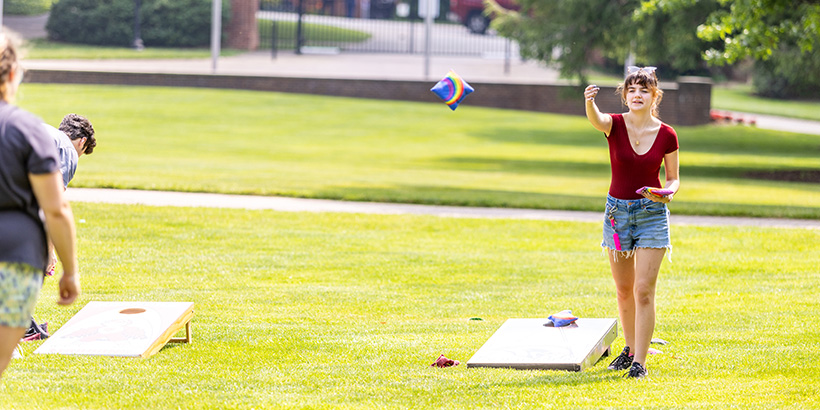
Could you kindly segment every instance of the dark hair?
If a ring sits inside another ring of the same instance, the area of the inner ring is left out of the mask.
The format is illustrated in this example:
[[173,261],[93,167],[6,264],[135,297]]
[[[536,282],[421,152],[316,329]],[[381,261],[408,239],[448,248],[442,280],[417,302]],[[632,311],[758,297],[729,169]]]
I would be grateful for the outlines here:
[[652,115],[659,118],[658,108],[663,96],[663,91],[659,88],[657,76],[654,71],[648,72],[642,69],[640,69],[630,74],[625,78],[624,82],[617,87],[616,93],[620,95],[623,103],[627,105],[626,96],[627,89],[630,85],[637,84],[650,90],[654,96],[652,103],[651,112]]
[[79,139],[85,137],[86,141],[83,147],[83,153],[87,154],[91,154],[96,146],[96,140],[94,136],[94,130],[92,125],[88,119],[76,114],[67,114],[64,118],[59,126],[59,130],[65,133],[72,140]]

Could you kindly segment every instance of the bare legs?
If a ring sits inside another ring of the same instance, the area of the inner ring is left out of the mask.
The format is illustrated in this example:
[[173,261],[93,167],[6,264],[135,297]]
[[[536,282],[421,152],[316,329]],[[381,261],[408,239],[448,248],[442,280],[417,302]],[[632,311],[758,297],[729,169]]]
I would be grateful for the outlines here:
[[626,342],[634,356],[633,361],[645,365],[651,339],[653,334],[655,322],[655,289],[661,263],[666,250],[662,248],[638,248],[633,255],[627,258],[620,254],[616,257],[610,249],[609,256],[612,273],[615,283],[619,314]]
[[14,350],[20,340],[25,335],[26,328],[8,327],[9,326],[0,325],[0,378],[10,361]]

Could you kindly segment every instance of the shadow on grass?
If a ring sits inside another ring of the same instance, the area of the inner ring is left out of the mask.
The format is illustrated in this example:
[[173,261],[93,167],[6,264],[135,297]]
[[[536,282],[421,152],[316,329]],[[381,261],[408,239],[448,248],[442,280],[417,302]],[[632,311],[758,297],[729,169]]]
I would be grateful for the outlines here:
[[[596,163],[592,162],[520,160],[504,158],[469,157],[438,158],[434,163],[439,168],[458,170],[467,170],[479,172],[498,172],[537,175],[548,175],[599,176],[603,178],[608,178],[610,173],[610,167],[608,163]],[[817,184],[820,180],[820,169],[812,169],[785,167],[776,169],[747,166],[706,166],[682,164],[680,173],[687,178],[695,177],[703,179],[729,179],[794,182],[808,184],[800,188],[813,191],[820,188]]]
[[603,362],[606,358],[602,358],[593,368],[578,372],[559,370],[518,370],[522,372],[526,372],[529,377],[524,380],[494,381],[494,385],[499,386],[515,387],[530,386],[578,386],[590,384],[595,384],[621,378],[624,372],[614,371],[608,370]]
[[[676,127],[682,152],[721,154],[752,154],[764,157],[816,158],[820,153],[820,136],[738,126],[710,126]],[[554,144],[581,147],[607,147],[606,136],[590,127],[580,129],[577,124],[571,125],[559,124],[553,127],[545,123],[544,128],[532,128],[496,127],[470,133],[475,137],[500,142],[539,144]]]
[[310,197],[356,201],[390,202],[437,205],[547,209],[578,210],[603,210],[605,198],[563,194],[550,194],[516,191],[483,190],[479,189],[462,189],[450,187],[415,185],[398,185],[392,188],[352,187],[344,187],[325,189],[316,193]]
[[[394,188],[342,187],[335,189],[326,189],[309,196],[316,198],[372,202],[406,203],[435,205],[517,208],[603,212],[606,192],[602,192],[600,197],[562,194],[550,194],[516,191],[508,191],[465,189],[435,186],[411,185],[401,185]],[[782,218],[801,219],[820,219],[820,208],[814,207],[764,205],[753,205],[734,203],[711,203],[689,202],[678,199],[669,206],[672,214],[689,215]]]
[[480,131],[474,131],[470,133],[470,136],[498,142],[538,144],[552,144],[583,147],[606,147],[607,145],[604,134],[595,130],[590,126],[586,129],[580,129],[576,126],[570,127],[559,125],[552,129],[546,125],[542,128],[533,128],[491,127],[485,128]]
[[598,175],[602,178],[608,178],[610,170],[609,163],[557,161],[519,160],[504,158],[470,157],[448,157],[446,158],[439,158],[433,163],[447,169],[492,172],[540,175],[565,175],[582,176],[587,175],[594,176]]

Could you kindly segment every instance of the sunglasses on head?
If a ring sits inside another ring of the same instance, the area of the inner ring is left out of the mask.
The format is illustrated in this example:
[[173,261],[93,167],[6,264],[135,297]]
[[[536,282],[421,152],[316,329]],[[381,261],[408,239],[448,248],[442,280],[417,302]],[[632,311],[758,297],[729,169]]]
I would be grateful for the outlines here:
[[649,75],[652,75],[657,69],[657,67],[651,66],[645,67],[629,66],[627,69],[627,75],[631,75],[636,73],[640,71],[642,71]]

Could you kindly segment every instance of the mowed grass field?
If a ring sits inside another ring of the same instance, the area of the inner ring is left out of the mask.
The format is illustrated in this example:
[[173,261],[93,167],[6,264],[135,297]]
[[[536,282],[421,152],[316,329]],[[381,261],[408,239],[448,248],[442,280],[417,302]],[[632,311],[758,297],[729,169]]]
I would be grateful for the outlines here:
[[[588,210],[601,210],[609,182],[609,162],[605,138],[580,117],[471,107],[468,100],[454,113],[432,96],[429,104],[245,91],[171,88],[25,84],[18,103],[54,125],[69,111],[89,116],[96,127],[100,144],[94,154],[83,158],[72,186],[172,190],[436,204]],[[739,126],[679,127],[682,189],[671,207],[674,213],[807,218],[820,218],[820,136],[786,133]],[[784,180],[796,175],[810,178],[802,183]]]
[[[508,317],[542,317],[567,308],[582,317],[617,317],[614,288],[600,245],[601,226],[597,223],[471,219],[132,206],[74,203],[84,294],[74,306],[56,307],[56,279],[47,279],[35,316],[57,330],[90,301],[194,301],[193,344],[167,346],[151,359],[34,355],[41,342],[24,343],[25,359],[14,361],[0,382],[0,408],[191,409],[304,408],[673,408],[698,409],[819,408],[820,350],[817,289],[820,284],[817,250],[820,230],[674,226],[672,262],[664,261],[657,294],[658,318],[655,336],[671,342],[649,360],[650,379],[635,382],[606,370],[606,359],[583,373],[428,367],[441,354],[466,362]],[[605,140],[581,118],[460,106],[454,113],[440,103],[420,104],[238,91],[25,84],[19,103],[54,125],[70,110],[93,120],[100,144],[95,154],[82,158],[73,186],[138,188],[434,203],[600,210],[609,180]],[[820,206],[816,184],[770,181],[745,177],[752,170],[818,170],[818,137],[735,127],[680,127],[683,186],[672,212],[813,217]],[[621,337],[612,346],[617,351],[624,347]]]
[[[47,280],[35,313],[57,330],[89,301],[194,301],[193,344],[168,346],[150,359],[32,355],[41,342],[24,343],[25,359],[13,361],[0,384],[0,408],[135,409],[160,408],[207,409],[290,408],[635,408],[702,409],[819,408],[820,364],[817,252],[820,230],[673,226],[674,250],[671,263],[665,260],[658,286],[656,336],[671,342],[648,360],[650,378],[641,381],[627,380],[601,362],[583,373],[428,367],[441,354],[466,362],[508,317],[542,317],[567,308],[582,317],[617,317],[613,287],[600,247],[600,227],[597,223],[462,219],[421,216],[386,216],[130,206],[74,203],[84,293],[74,306],[56,306],[56,279]],[[622,349],[622,337],[612,347]]]

